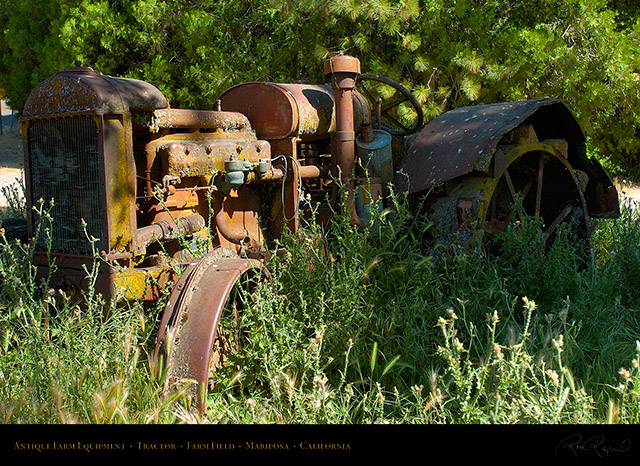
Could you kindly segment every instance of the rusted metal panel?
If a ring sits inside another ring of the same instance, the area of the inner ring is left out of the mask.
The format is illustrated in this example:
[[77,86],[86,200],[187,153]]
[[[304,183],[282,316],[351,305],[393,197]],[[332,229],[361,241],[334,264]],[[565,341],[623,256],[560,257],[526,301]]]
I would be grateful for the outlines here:
[[117,297],[123,300],[141,300],[147,303],[153,303],[165,296],[165,288],[169,282],[175,282],[177,278],[176,273],[169,267],[162,265],[151,267],[122,267],[117,270],[111,270],[109,274],[110,288],[108,292],[105,296]]
[[394,185],[397,192],[419,193],[476,170],[482,172],[487,171],[494,160],[496,149],[504,135],[520,125],[531,125],[540,140],[562,138],[569,144],[567,157],[572,167],[585,172],[590,180],[585,193],[588,208],[591,216],[598,217],[616,216],[618,211],[617,194],[611,180],[606,174],[596,159],[586,157],[585,137],[578,122],[565,104],[556,99],[541,99],[466,107],[453,110],[442,115],[428,124],[411,144],[394,178]]
[[102,172],[104,177],[102,181],[103,185],[105,202],[104,212],[107,228],[104,237],[104,248],[107,253],[126,251],[130,244],[137,226],[136,219],[136,174],[135,163],[133,155],[131,122],[129,118],[125,116],[104,115],[102,124],[103,130],[100,134],[104,166]]
[[[265,82],[251,82],[235,86],[227,90],[220,97],[222,110],[238,112],[247,116],[258,137],[265,139],[283,139],[291,137],[297,137],[304,141],[325,137],[335,130],[334,92],[330,86],[299,84],[280,84]],[[354,91],[354,115],[356,127],[369,120],[370,110],[368,104],[362,95]]]
[[117,78],[101,74],[90,68],[68,68],[63,71],[54,75],[41,83],[32,91],[25,104],[22,114],[24,118],[38,116],[85,112],[104,113],[123,113],[131,111],[140,111],[160,109],[168,107],[168,101],[156,87],[143,81],[129,78]]
[[[176,384],[183,380],[195,380],[193,395],[200,395],[202,387],[206,389],[214,342],[220,319],[228,298],[234,285],[244,273],[263,273],[263,265],[258,261],[233,257],[221,249],[209,254],[187,268],[176,285],[161,320],[156,351],[156,357],[164,356],[170,369],[169,384]],[[198,403],[205,397],[195,396]],[[204,411],[206,405],[200,402],[200,408]]]
[[152,132],[157,132],[162,129],[185,129],[230,132],[251,132],[251,127],[249,121],[245,115],[237,112],[228,112],[204,110],[174,109],[164,108],[149,112],[136,113],[134,117],[134,125],[138,128],[145,128]]
[[552,100],[535,100],[475,106],[459,108],[448,112],[433,120],[424,128],[411,145],[400,167],[396,176],[396,185],[399,189],[412,193],[422,191],[472,171],[480,159],[492,157],[499,142],[503,135],[520,124],[541,106],[557,102]]

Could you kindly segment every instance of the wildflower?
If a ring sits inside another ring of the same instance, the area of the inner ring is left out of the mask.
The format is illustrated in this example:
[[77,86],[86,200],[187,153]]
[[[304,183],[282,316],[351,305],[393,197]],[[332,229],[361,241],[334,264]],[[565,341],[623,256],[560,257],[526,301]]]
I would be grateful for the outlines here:
[[411,391],[415,393],[421,393],[424,387],[423,385],[417,386],[419,385],[414,385],[411,387]]
[[563,339],[563,335],[559,335],[557,338],[552,340],[553,345],[558,349],[562,348],[562,347],[564,343]]
[[522,299],[524,303],[526,313],[527,312],[531,312],[536,309],[537,305],[536,305],[535,301],[528,299],[530,298],[524,297]]
[[55,291],[52,287],[50,290],[49,288],[47,295],[43,298],[44,303],[48,304],[53,303],[53,296],[55,295]]
[[490,319],[491,322],[496,323],[499,321],[499,316],[497,310],[493,310],[495,311],[491,314]]
[[626,380],[627,379],[631,376],[630,372],[625,368],[621,368],[618,373],[622,378]]
[[510,347],[516,344],[517,338],[517,334],[516,330],[513,326],[512,324],[509,324],[507,328],[507,341]]
[[438,381],[438,375],[436,370],[432,369],[430,372],[429,377],[429,383],[432,391],[436,389]]
[[634,369],[638,369],[639,365],[637,357],[636,359],[635,357],[632,361],[632,366]]
[[318,385],[322,387],[323,386],[327,383],[328,380],[326,376],[317,376],[314,380]]
[[533,409],[535,413],[535,417],[538,419],[543,419],[545,415],[543,411],[536,405],[535,406],[534,404]]
[[550,369],[546,371],[546,373],[555,385],[557,385],[559,380],[559,377],[556,371]]
[[503,356],[502,350],[500,346],[497,344],[495,344],[493,350],[494,352],[498,358],[502,358]]
[[256,403],[255,399],[251,398],[249,399],[248,399],[246,403],[252,408],[256,405]]
[[447,311],[450,316],[453,320],[456,320],[457,318],[457,316],[452,308],[449,308]]
[[431,393],[431,399],[434,405],[435,404],[439,404],[443,401],[443,397],[441,392],[440,389],[436,389],[435,391]]
[[348,383],[346,387],[345,386],[345,390],[349,396],[353,396],[354,392],[353,391],[353,383]]
[[464,350],[464,346],[463,345],[459,340],[458,338],[455,338],[453,343],[457,350],[460,351]]

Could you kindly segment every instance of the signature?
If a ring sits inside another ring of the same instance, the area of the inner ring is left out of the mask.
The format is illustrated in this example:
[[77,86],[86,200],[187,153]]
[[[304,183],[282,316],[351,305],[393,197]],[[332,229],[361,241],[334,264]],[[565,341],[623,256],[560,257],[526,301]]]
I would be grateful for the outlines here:
[[628,452],[631,448],[631,439],[625,439],[614,445],[608,442],[604,436],[593,436],[585,438],[579,434],[574,434],[563,439],[556,448],[555,453],[558,455],[563,452],[571,452],[576,458],[584,454],[594,454],[601,458],[607,457],[611,455]]

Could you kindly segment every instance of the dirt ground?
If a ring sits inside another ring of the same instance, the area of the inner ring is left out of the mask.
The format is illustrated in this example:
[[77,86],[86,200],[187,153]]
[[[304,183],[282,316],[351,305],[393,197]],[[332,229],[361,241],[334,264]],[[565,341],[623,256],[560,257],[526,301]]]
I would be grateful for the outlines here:
[[6,198],[2,193],[1,188],[14,184],[18,184],[16,179],[23,179],[24,167],[22,149],[22,140],[19,132],[15,129],[3,128],[3,132],[0,136],[0,207],[7,207],[7,202]]
[[640,185],[632,184],[628,182],[616,180],[616,186],[618,190],[620,199],[623,200],[629,199],[632,204],[637,208],[640,208]]
[[[7,203],[6,199],[1,190],[2,188],[17,183],[16,178],[22,178],[24,172],[22,148],[22,139],[17,129],[4,128],[3,132],[0,136],[0,207],[6,207]],[[616,184],[619,190],[621,200],[628,198],[632,200],[636,205],[640,205],[640,185],[630,183],[624,181],[616,180]]]

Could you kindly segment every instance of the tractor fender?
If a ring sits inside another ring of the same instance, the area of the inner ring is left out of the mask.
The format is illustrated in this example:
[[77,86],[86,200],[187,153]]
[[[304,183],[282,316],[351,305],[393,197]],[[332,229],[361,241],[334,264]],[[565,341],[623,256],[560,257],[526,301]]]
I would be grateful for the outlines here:
[[224,255],[218,250],[204,256],[199,261],[189,264],[174,287],[163,313],[156,342],[155,355],[157,362],[162,358],[168,370],[167,382],[168,388],[185,380],[196,381],[189,389],[203,412],[206,407],[206,392],[202,394],[202,389],[206,389],[213,344],[222,312],[236,282],[245,274],[267,274],[266,269],[259,260],[242,258],[229,251]]
[[445,113],[430,122],[413,140],[395,175],[394,186],[396,192],[410,194],[427,193],[430,189],[473,171],[490,174],[500,142],[511,131],[520,125],[531,125],[539,141],[564,140],[568,143],[567,160],[572,168],[586,173],[589,181],[584,194],[590,217],[603,218],[617,217],[619,213],[618,195],[611,179],[597,160],[586,156],[586,138],[576,118],[564,103],[556,99],[540,99],[473,106],[458,108]]

